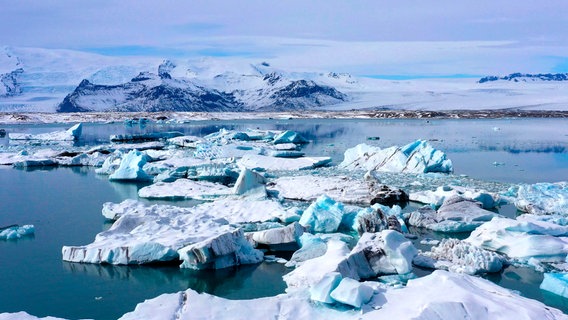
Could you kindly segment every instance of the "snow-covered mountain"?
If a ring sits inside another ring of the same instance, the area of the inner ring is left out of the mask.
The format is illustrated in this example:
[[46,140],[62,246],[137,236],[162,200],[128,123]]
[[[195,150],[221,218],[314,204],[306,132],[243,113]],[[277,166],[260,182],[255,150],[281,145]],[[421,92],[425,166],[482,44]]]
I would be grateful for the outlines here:
[[276,66],[266,61],[241,58],[200,58],[167,60],[149,57],[112,57],[76,51],[45,49],[0,47],[0,111],[39,111],[48,112],[63,111],[144,110],[211,111],[353,110],[361,109],[452,110],[520,109],[527,110],[568,110],[568,81],[561,81],[567,74],[545,75],[514,74],[504,77],[489,77],[482,82],[477,78],[461,79],[443,78],[400,80],[377,79],[352,76],[346,73],[297,71],[291,66]]
[[497,76],[489,76],[481,78],[478,82],[481,83],[503,80],[506,81],[520,82],[541,81],[568,81],[568,73],[558,73],[554,74],[550,73],[544,74],[529,74],[517,73],[513,73],[506,76],[499,77]]

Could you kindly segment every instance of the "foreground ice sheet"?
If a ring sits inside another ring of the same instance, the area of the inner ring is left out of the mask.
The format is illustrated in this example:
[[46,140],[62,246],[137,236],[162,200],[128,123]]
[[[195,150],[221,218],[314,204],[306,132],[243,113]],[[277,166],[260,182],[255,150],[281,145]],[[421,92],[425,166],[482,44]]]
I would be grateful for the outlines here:
[[401,147],[395,146],[383,149],[365,144],[360,144],[353,148],[345,150],[344,159],[339,167],[351,170],[361,169],[366,171],[373,170],[384,172],[397,172],[416,173],[439,172],[449,173],[453,171],[452,161],[446,158],[446,154],[441,151],[434,148],[425,140],[418,140]]
[[556,214],[568,215],[568,182],[560,182],[556,183],[538,183],[530,185],[520,185],[515,203],[519,210],[533,214],[545,215]]
[[134,311],[126,314],[120,320],[141,319],[278,319],[464,319],[516,319],[521,320],[544,319],[568,319],[566,315],[556,309],[548,307],[538,301],[525,298],[483,279],[466,275],[455,274],[444,271],[436,271],[430,275],[421,278],[409,280],[406,287],[399,289],[382,287],[375,283],[366,282],[373,290],[373,294],[369,302],[362,306],[361,310],[334,308],[324,304],[313,303],[307,288],[272,297],[248,300],[229,300],[206,294],[199,294],[191,289],[173,294],[165,294],[139,304]]
[[16,313],[0,313],[0,320],[64,320],[63,318],[49,317],[51,316],[45,317],[36,317],[29,314],[25,312],[18,312]]
[[9,140],[29,140],[52,141],[71,141],[78,140],[82,133],[82,124],[78,123],[65,131],[60,131],[47,133],[37,134],[13,133],[9,133]]

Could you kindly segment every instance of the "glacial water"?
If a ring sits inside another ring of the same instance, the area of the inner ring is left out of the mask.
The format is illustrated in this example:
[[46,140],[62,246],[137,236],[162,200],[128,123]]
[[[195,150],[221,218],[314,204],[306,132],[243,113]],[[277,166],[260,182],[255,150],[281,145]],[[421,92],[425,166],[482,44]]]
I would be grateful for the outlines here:
[[[95,235],[110,226],[101,215],[102,204],[109,201],[116,202],[137,197],[137,190],[144,185],[110,182],[103,176],[97,176],[92,168],[62,168],[23,170],[0,166],[0,227],[13,224],[35,224],[35,236],[12,241],[0,241],[0,313],[24,311],[37,316],[54,316],[73,319],[79,318],[114,319],[133,309],[137,303],[164,293],[175,292],[189,288],[233,299],[269,296],[283,292],[286,286],[280,277],[288,271],[282,264],[267,263],[224,270],[195,272],[168,265],[127,267],[68,263],[61,260],[61,246],[66,245],[80,245],[92,242]],[[453,162],[456,175],[466,175],[476,179],[514,183],[550,182],[568,180],[568,121],[560,119],[481,120],[349,120],[319,119],[315,120],[265,120],[201,121],[179,124],[154,124],[126,126],[122,123],[84,125],[83,136],[75,147],[86,147],[109,143],[109,135],[161,131],[179,131],[189,135],[203,136],[221,129],[288,129],[300,132],[312,141],[302,149],[307,155],[330,155],[336,164],[341,161],[345,149],[362,142],[383,147],[405,144],[419,138],[430,140],[434,146],[444,151]],[[486,276],[490,280],[568,312],[568,300],[542,291],[538,288],[543,275],[529,268],[511,266],[500,273]],[[38,133],[66,129],[68,124],[45,125],[0,125],[5,131]],[[0,151],[12,151],[41,147],[12,145],[6,138],[0,138]],[[176,205],[194,205],[190,202],[177,202]],[[511,215],[511,206],[503,209]]]

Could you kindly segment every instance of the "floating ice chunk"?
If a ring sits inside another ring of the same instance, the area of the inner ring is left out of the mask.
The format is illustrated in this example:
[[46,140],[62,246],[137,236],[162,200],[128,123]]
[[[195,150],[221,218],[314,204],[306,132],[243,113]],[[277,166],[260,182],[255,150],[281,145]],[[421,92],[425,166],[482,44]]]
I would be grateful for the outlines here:
[[490,221],[485,223],[473,231],[470,236],[465,241],[484,249],[504,254],[511,258],[526,262],[528,259],[533,258],[543,261],[553,262],[564,261],[568,252],[568,228],[544,221],[534,222],[518,221],[513,219],[503,218],[495,218]]
[[114,173],[112,173],[109,177],[110,180],[135,181],[151,181],[153,178],[146,173],[143,169],[144,164],[147,162],[147,155],[137,150],[133,150],[126,154],[122,159],[119,166]]
[[338,265],[337,269],[343,276],[358,280],[373,277],[382,274],[404,274],[412,271],[412,261],[417,254],[417,250],[409,240],[404,237],[401,233],[390,230],[383,230],[385,231],[374,233],[367,233],[363,234],[357,244],[353,249],[348,257]]
[[177,250],[184,246],[202,241],[225,233],[235,231],[234,227],[229,226],[227,221],[211,215],[207,210],[198,206],[190,208],[181,208],[173,206],[155,205],[143,208],[132,202],[128,202],[123,206],[132,205],[138,210],[129,210],[114,222],[109,230],[99,233],[93,243],[83,246],[64,246],[62,250],[63,260],[74,262],[119,264],[141,264],[162,261],[178,260]]
[[21,238],[27,236],[33,235],[35,231],[34,225],[25,225],[21,226],[13,225],[15,226],[3,227],[5,228],[0,228],[0,240],[11,240]]
[[335,301],[330,295],[333,290],[336,289],[342,280],[341,274],[337,272],[330,272],[325,275],[322,279],[310,287],[310,300],[317,301],[325,303],[332,303]]
[[260,263],[263,259],[263,251],[255,250],[245,238],[241,229],[237,229],[210,238],[194,244],[189,245],[178,250],[179,255],[183,262],[180,267],[200,270],[203,269],[220,269],[243,264],[249,264]]
[[367,183],[361,179],[355,179],[343,176],[336,176],[328,177],[308,175],[302,176],[288,176],[279,178],[273,181],[270,188],[278,192],[279,196],[287,199],[307,201],[315,201],[320,195],[325,194],[332,198],[344,203],[370,204],[371,197]]
[[542,215],[557,214],[568,215],[568,182],[560,182],[556,183],[538,183],[530,185],[521,185],[518,190],[515,204],[519,210],[530,213]]
[[302,170],[311,169],[324,166],[331,163],[332,159],[329,157],[312,157],[290,158],[280,158],[251,154],[246,154],[239,160],[236,162],[241,166],[251,169],[256,169],[272,171],[279,170]]
[[350,251],[346,243],[342,241],[333,239],[327,242],[327,249],[324,255],[305,261],[295,269],[289,273],[283,276],[283,278],[288,287],[309,287],[321,280],[326,273],[339,271],[336,269],[340,262],[344,260]]
[[251,197],[261,199],[266,198],[266,178],[258,173],[253,171],[246,168],[243,168],[241,171],[233,188],[233,194],[241,196]]
[[183,134],[179,132],[155,132],[151,133],[134,134],[114,135],[110,135],[110,142],[126,142],[147,141],[151,141],[164,140],[176,137],[183,136]]
[[355,280],[348,278],[343,278],[337,287],[330,293],[330,297],[334,300],[338,302],[352,306],[356,308],[361,308],[362,305],[367,303],[372,297],[374,292],[372,288]]
[[465,232],[473,230],[485,222],[500,215],[481,208],[480,202],[465,199],[458,196],[454,196],[445,200],[444,204],[436,211],[429,207],[425,207],[411,213],[408,223],[414,226],[425,227],[432,230],[442,232]]
[[[443,239],[437,246],[430,248],[432,250],[421,254],[435,260],[433,267],[437,269],[444,269],[449,271],[474,275],[474,274],[498,272],[502,270],[503,264],[506,260],[501,256],[495,253],[476,247],[469,243],[456,239]],[[427,265],[419,264],[415,258],[415,264],[425,267],[432,267]]]
[[568,298],[568,273],[544,273],[544,277],[543,281],[540,286],[541,289],[547,291],[551,292],[555,294],[563,297]]
[[120,165],[123,157],[124,157],[124,153],[118,150],[116,150],[106,158],[101,167],[95,170],[96,174],[106,175],[110,175],[116,171]]
[[222,197],[226,197],[232,194],[231,188],[221,184],[204,181],[195,181],[187,179],[179,179],[171,183],[159,182],[140,189],[138,193],[139,197],[143,198],[158,199],[187,199],[206,200],[211,201]]
[[[499,320],[520,319],[544,319],[551,320],[568,318],[565,314],[538,301],[522,297],[487,280],[477,277],[438,270],[422,278],[409,280],[407,286],[399,289],[385,288],[382,293],[374,295],[368,305],[373,307],[363,312],[356,310],[340,310],[313,303],[307,290],[298,290],[273,297],[245,300],[229,300],[206,294],[199,294],[191,289],[173,294],[165,294],[138,304],[135,310],[124,315],[121,320],[145,319],[149,320],[168,319],[273,319],[318,319],[335,320],[360,319],[364,320],[375,319],[491,319]],[[374,285],[370,282],[363,285]]]
[[503,201],[498,195],[492,194],[484,191],[455,186],[440,186],[434,191],[429,190],[417,192],[412,192],[409,196],[410,200],[440,207],[446,199],[455,196],[460,196],[466,199],[474,200],[479,202],[482,204],[482,208],[487,209],[492,209]]
[[204,141],[204,139],[200,137],[194,136],[180,136],[176,137],[170,138],[167,140],[168,144],[169,144],[184,148],[195,148],[197,144]]
[[8,134],[10,140],[29,140],[52,141],[71,141],[78,140],[82,133],[82,124],[78,123],[65,131],[61,131],[46,133],[38,134],[12,133]]
[[360,144],[353,148],[346,150],[344,156],[344,160],[338,167],[350,170],[362,169],[365,170],[373,170],[385,172],[400,172],[415,173],[438,172],[452,172],[453,168],[451,160],[447,159],[445,153],[433,148],[426,140],[418,140],[402,147],[395,146],[383,149],[365,144]]
[[248,237],[258,244],[262,244],[271,246],[278,245],[293,245],[297,247],[297,243],[300,237],[304,231],[302,226],[297,223],[293,223],[285,227],[275,228],[251,233]]
[[292,131],[285,131],[280,134],[274,137],[273,143],[276,144],[292,143],[297,144],[305,144],[309,142],[309,141],[300,134],[296,132]]
[[322,232],[329,233],[336,232],[340,225],[345,213],[345,208],[341,202],[337,202],[326,195],[322,195],[304,211],[300,219],[299,223],[311,232]]

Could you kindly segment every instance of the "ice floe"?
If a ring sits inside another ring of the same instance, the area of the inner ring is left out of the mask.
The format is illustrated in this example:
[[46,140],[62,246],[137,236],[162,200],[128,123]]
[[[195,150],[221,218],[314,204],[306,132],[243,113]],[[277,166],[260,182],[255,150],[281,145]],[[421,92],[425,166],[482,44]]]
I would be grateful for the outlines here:
[[394,146],[383,149],[365,144],[360,144],[355,147],[346,150],[344,156],[344,161],[338,166],[350,170],[362,169],[366,171],[371,170],[391,172],[421,173],[432,172],[443,172],[448,173],[453,171],[452,161],[446,158],[446,154],[441,151],[434,148],[425,140],[418,140],[401,147]]
[[16,133],[9,133],[8,136],[10,140],[28,140],[51,141],[71,141],[78,140],[82,133],[82,123],[78,123],[65,131],[61,131],[45,133],[38,134]]
[[438,245],[432,247],[430,251],[423,252],[414,259],[413,264],[427,268],[448,270],[454,272],[474,275],[475,274],[497,272],[501,271],[506,261],[505,258],[493,252],[479,248],[469,243],[456,239],[442,239]]
[[540,286],[541,289],[555,294],[563,297],[568,298],[568,273],[544,273],[544,278]]
[[534,214],[544,215],[557,214],[568,215],[568,182],[559,182],[557,183],[539,183],[528,185],[520,185],[517,193],[517,197],[515,204],[519,210]]
[[1,227],[0,230],[0,240],[11,240],[33,235],[35,231],[35,229],[34,225],[22,225],[24,226],[12,225],[14,226]]
[[477,228],[471,234],[465,241],[484,249],[497,252],[505,255],[510,258],[525,262],[532,258],[547,262],[555,262],[564,261],[568,252],[568,227],[559,225],[545,221],[526,221],[496,217]]
[[372,198],[369,188],[366,182],[361,179],[355,179],[344,176],[325,176],[304,175],[300,176],[285,176],[271,181],[269,188],[278,192],[278,195],[286,199],[308,201],[314,201],[323,194],[343,203],[350,203],[369,204]]
[[255,154],[246,154],[236,162],[241,166],[252,169],[271,171],[282,170],[302,170],[311,169],[328,165],[333,160],[329,157],[311,157],[289,158],[283,158],[273,157]]
[[468,200],[458,196],[453,196],[444,201],[443,205],[437,210],[433,210],[429,205],[411,213],[408,221],[410,225],[428,228],[435,231],[446,232],[464,232],[471,231],[486,222],[499,215],[493,212],[481,208],[481,203],[472,200]]
[[232,194],[232,189],[224,185],[206,181],[197,181],[186,179],[179,179],[170,183],[164,182],[158,182],[140,189],[138,193],[139,197],[143,198],[158,199],[171,199],[169,200],[184,199],[209,200],[209,201],[228,196]]
[[506,201],[499,195],[490,193],[480,190],[471,189],[458,186],[440,186],[434,191],[428,190],[410,193],[409,198],[412,201],[428,204],[439,207],[444,203],[445,199],[455,196],[460,196],[464,198],[474,200],[479,202],[482,204],[482,208],[487,209],[491,209],[500,204],[502,204]]

